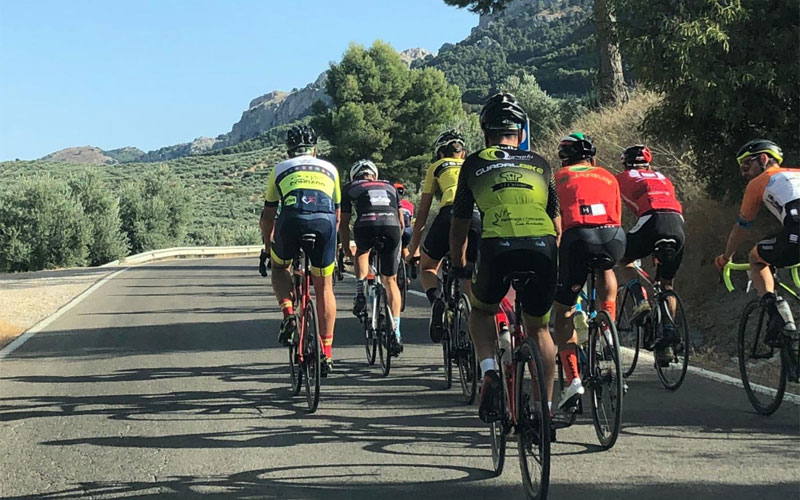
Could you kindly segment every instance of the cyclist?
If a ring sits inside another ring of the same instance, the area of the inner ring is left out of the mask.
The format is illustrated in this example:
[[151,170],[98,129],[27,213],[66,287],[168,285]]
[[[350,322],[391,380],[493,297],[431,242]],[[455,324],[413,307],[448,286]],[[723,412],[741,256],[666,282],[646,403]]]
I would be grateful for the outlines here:
[[573,318],[578,297],[586,281],[589,260],[596,257],[605,257],[610,260],[608,268],[598,274],[597,289],[599,307],[614,317],[617,281],[612,267],[625,253],[625,233],[621,226],[621,202],[619,185],[615,177],[606,169],[597,165],[595,157],[597,149],[589,137],[581,133],[571,133],[560,140],[558,154],[562,167],[555,175],[563,231],[558,249],[558,282],[555,298],[555,335],[567,384],[561,395],[559,408],[571,405],[584,391],[579,373],[576,344],[577,340]]
[[405,187],[402,183],[395,183],[394,186],[400,199],[399,201],[399,205],[402,215],[403,222],[402,243],[403,258],[407,260],[409,253],[408,247],[409,245],[413,234],[412,221],[414,215],[415,207],[413,203],[405,197],[406,192]]
[[[383,247],[379,254],[382,282],[386,288],[388,300],[394,320],[394,334],[390,339],[390,354],[396,356],[403,351],[400,328],[400,312],[402,299],[397,282],[397,274],[399,263],[403,222],[399,207],[397,191],[390,182],[378,179],[378,167],[370,160],[360,160],[351,167],[350,174],[351,180],[343,189],[341,236],[343,242],[350,242],[350,223],[353,204],[356,208],[357,216],[353,229],[353,234],[356,245],[356,255],[353,260],[356,279],[356,296],[354,302],[353,313],[357,316],[361,314],[366,304],[364,291],[370,266],[369,255],[376,240],[383,239]],[[345,244],[345,253],[352,258],[352,249]]]
[[[439,288],[438,272],[441,261],[449,249],[448,237],[450,229],[453,204],[460,171],[466,155],[464,138],[454,130],[447,130],[439,135],[433,144],[434,156],[435,161],[427,168],[407,260],[419,255],[420,282],[432,306],[429,330],[431,341],[439,343],[444,333],[443,318],[445,307]],[[470,220],[467,256],[468,262],[475,262],[477,254],[481,228],[480,213],[474,212]],[[420,254],[419,249],[422,234],[425,229],[430,209],[434,196],[438,192],[441,197],[439,210],[428,231]]]
[[[322,375],[326,375],[332,368],[332,348],[336,310],[336,304],[332,286],[332,276],[335,262],[336,234],[340,213],[340,202],[341,196],[338,171],[334,165],[317,157],[317,137],[314,130],[307,126],[294,126],[287,133],[288,159],[275,166],[270,173],[265,198],[265,206],[260,224],[266,253],[270,256],[272,264],[272,286],[284,316],[279,335],[279,343],[289,345],[294,341],[298,323],[293,307],[292,295],[293,281],[289,269],[300,248],[300,236],[306,234],[316,234],[316,242],[309,253],[313,282],[317,301],[316,305],[323,350]],[[282,208],[280,215],[275,219],[279,202]]]
[[776,300],[774,279],[769,266],[786,267],[800,263],[800,169],[780,167],[783,160],[781,148],[771,141],[762,139],[747,142],[736,154],[741,174],[748,182],[743,199],[738,220],[730,232],[724,252],[715,258],[715,264],[720,271],[731,260],[736,250],[746,238],[763,203],[767,208],[783,225],[780,231],[756,244],[750,252],[748,258],[751,268],[751,280],[769,314],[766,338],[768,344],[777,345],[782,330],[795,331],[796,327],[786,306]]
[[[660,257],[657,268],[656,278],[664,289],[672,289],[673,281],[681,263],[685,238],[681,203],[677,200],[673,184],[664,174],[651,170],[652,153],[648,147],[640,144],[628,147],[622,152],[621,161],[625,170],[617,175],[623,201],[638,218],[637,223],[627,232],[627,244],[620,271],[621,278],[627,283],[637,283],[631,289],[637,304],[630,317],[631,323],[640,323],[650,310],[650,304],[645,298],[642,286],[638,284],[633,262],[638,259],[645,258],[653,253],[657,244],[665,241],[674,243],[674,251],[665,252]],[[671,345],[668,341],[674,329],[673,324],[667,323],[664,327],[664,345],[655,345],[656,357],[663,366],[674,358]],[[674,299],[668,299],[668,307],[673,317],[676,312],[677,304]]]
[[486,423],[501,419],[502,389],[495,358],[497,334],[495,319],[499,304],[508,290],[506,275],[516,271],[533,271],[536,275],[535,284],[518,293],[522,303],[524,324],[528,335],[537,339],[544,365],[549,400],[552,400],[552,386],[555,370],[555,349],[547,327],[556,286],[557,236],[560,232],[559,204],[552,172],[547,162],[536,153],[520,150],[519,145],[525,136],[523,127],[528,117],[511,93],[499,93],[489,98],[480,113],[480,123],[487,147],[470,155],[461,168],[454,204],[450,241],[451,254],[458,273],[463,273],[467,262],[468,236],[476,204],[482,217],[483,238],[480,243],[480,258],[472,280],[472,309],[469,326],[483,376],[480,399],[479,416]]

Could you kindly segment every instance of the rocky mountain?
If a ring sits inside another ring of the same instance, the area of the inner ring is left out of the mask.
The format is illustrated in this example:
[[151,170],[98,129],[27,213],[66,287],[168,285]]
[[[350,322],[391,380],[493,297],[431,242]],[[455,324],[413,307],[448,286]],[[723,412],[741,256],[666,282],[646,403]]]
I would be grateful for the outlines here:
[[136,161],[140,158],[145,155],[145,152],[138,148],[134,147],[125,147],[116,149],[104,151],[105,155],[109,156],[121,163],[132,162]]
[[155,162],[166,161],[177,158],[192,155],[201,154],[210,151],[221,140],[217,138],[199,137],[191,142],[168,146],[151,151],[139,157],[136,161],[143,162]]
[[86,146],[74,147],[66,148],[42,157],[41,160],[58,161],[64,162],[85,164],[94,165],[108,165],[118,163],[116,159],[106,154],[102,149],[88,145]]

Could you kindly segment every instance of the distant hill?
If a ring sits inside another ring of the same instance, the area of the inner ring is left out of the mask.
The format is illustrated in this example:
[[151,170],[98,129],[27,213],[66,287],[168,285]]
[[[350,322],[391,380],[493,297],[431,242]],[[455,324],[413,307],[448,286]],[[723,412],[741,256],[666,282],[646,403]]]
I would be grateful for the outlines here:
[[66,148],[42,157],[41,160],[59,162],[94,165],[107,165],[119,163],[114,157],[107,155],[104,151],[99,148],[87,145],[87,146],[74,147]]
[[104,151],[105,155],[109,156],[121,163],[131,162],[139,160],[141,157],[145,155],[145,152],[138,148],[134,147],[125,147],[116,149]]

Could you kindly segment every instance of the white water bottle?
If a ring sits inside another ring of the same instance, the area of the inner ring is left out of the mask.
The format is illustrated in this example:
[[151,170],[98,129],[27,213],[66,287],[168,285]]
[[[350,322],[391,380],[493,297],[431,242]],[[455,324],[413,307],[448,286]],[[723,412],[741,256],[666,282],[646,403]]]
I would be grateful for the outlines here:
[[506,324],[502,323],[500,328],[500,332],[498,337],[498,341],[501,357],[501,362],[504,368],[504,370],[507,376],[511,375],[512,356],[511,347],[511,337],[510,332]]

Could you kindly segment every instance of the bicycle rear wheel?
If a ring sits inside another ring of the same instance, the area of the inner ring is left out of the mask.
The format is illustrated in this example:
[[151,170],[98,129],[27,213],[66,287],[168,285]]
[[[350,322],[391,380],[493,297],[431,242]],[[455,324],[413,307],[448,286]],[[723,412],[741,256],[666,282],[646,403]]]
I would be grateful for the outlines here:
[[628,286],[623,286],[618,293],[617,305],[617,315],[616,326],[620,344],[620,351],[623,374],[624,378],[630,377],[634,371],[638,360],[641,341],[641,326],[633,325],[630,320],[635,306],[635,299]]
[[457,364],[459,371],[459,378],[463,395],[467,404],[471,404],[475,401],[477,389],[478,368],[478,364],[474,346],[471,339],[469,329],[469,319],[471,308],[468,297],[462,293],[458,300],[454,317],[454,325],[453,329],[456,334],[457,356]]
[[304,330],[303,339],[304,358],[303,363],[304,371],[306,396],[310,414],[316,411],[319,401],[321,368],[320,365],[320,348],[321,342],[318,333],[315,308],[312,301],[308,300],[304,312],[304,317],[303,326]]
[[550,460],[550,423],[546,387],[544,379],[544,370],[538,348],[532,339],[527,338],[516,354],[515,404],[516,412],[519,462],[523,485],[527,498],[534,499],[546,498],[549,486]]
[[[656,355],[656,371],[659,379],[665,388],[673,391],[678,389],[684,381],[689,362],[690,341],[687,318],[682,302],[679,297],[674,291],[668,290],[659,296],[657,304],[661,312],[661,320],[656,332],[661,335],[662,343],[672,348],[674,355],[668,366],[662,366]],[[673,299],[676,303],[676,312],[674,318],[669,314],[668,301]],[[665,336],[669,333],[670,337]],[[667,326],[672,328],[665,328]]]
[[[782,361],[777,349],[766,345],[764,339],[766,332],[768,315],[760,305],[759,299],[755,299],[746,305],[741,316],[738,335],[738,362],[742,381],[749,402],[758,413],[764,415],[772,415],[781,405],[786,387],[787,379],[786,365]],[[758,391],[755,387],[756,383],[777,389],[773,391]]]
[[378,337],[372,327],[372,321],[368,314],[362,317],[361,319],[364,330],[364,334],[366,357],[368,365],[371,366],[375,364],[377,351]]
[[397,281],[399,289],[401,293],[401,312],[405,310],[407,297],[407,293],[409,285],[408,280],[408,274],[407,265],[401,256],[401,258],[398,269],[397,277]]
[[588,363],[588,373],[590,382],[592,415],[596,433],[601,445],[608,450],[615,444],[620,431],[623,397],[623,380],[619,354],[619,343],[615,326],[607,312],[601,310],[597,314],[589,333],[590,348]]
[[454,326],[446,324],[445,333],[441,340],[445,382],[445,389],[451,389],[452,385],[452,373],[453,343],[451,340],[455,334],[452,330]]
[[493,471],[495,476],[499,476],[503,470],[505,461],[506,445],[506,437],[510,428],[509,425],[510,419],[508,415],[509,401],[509,391],[508,378],[505,369],[499,359],[495,359],[498,363],[503,394],[502,401],[504,418],[489,424]]
[[297,396],[301,390],[303,377],[303,370],[299,361],[297,344],[294,344],[289,347],[289,363],[291,379],[291,390],[292,396]]
[[390,336],[393,335],[393,328],[389,321],[391,317],[385,289],[381,286],[377,286],[375,291],[377,304],[375,309],[378,316],[376,335],[377,339],[379,357],[382,370],[382,376],[387,377],[391,368]]

